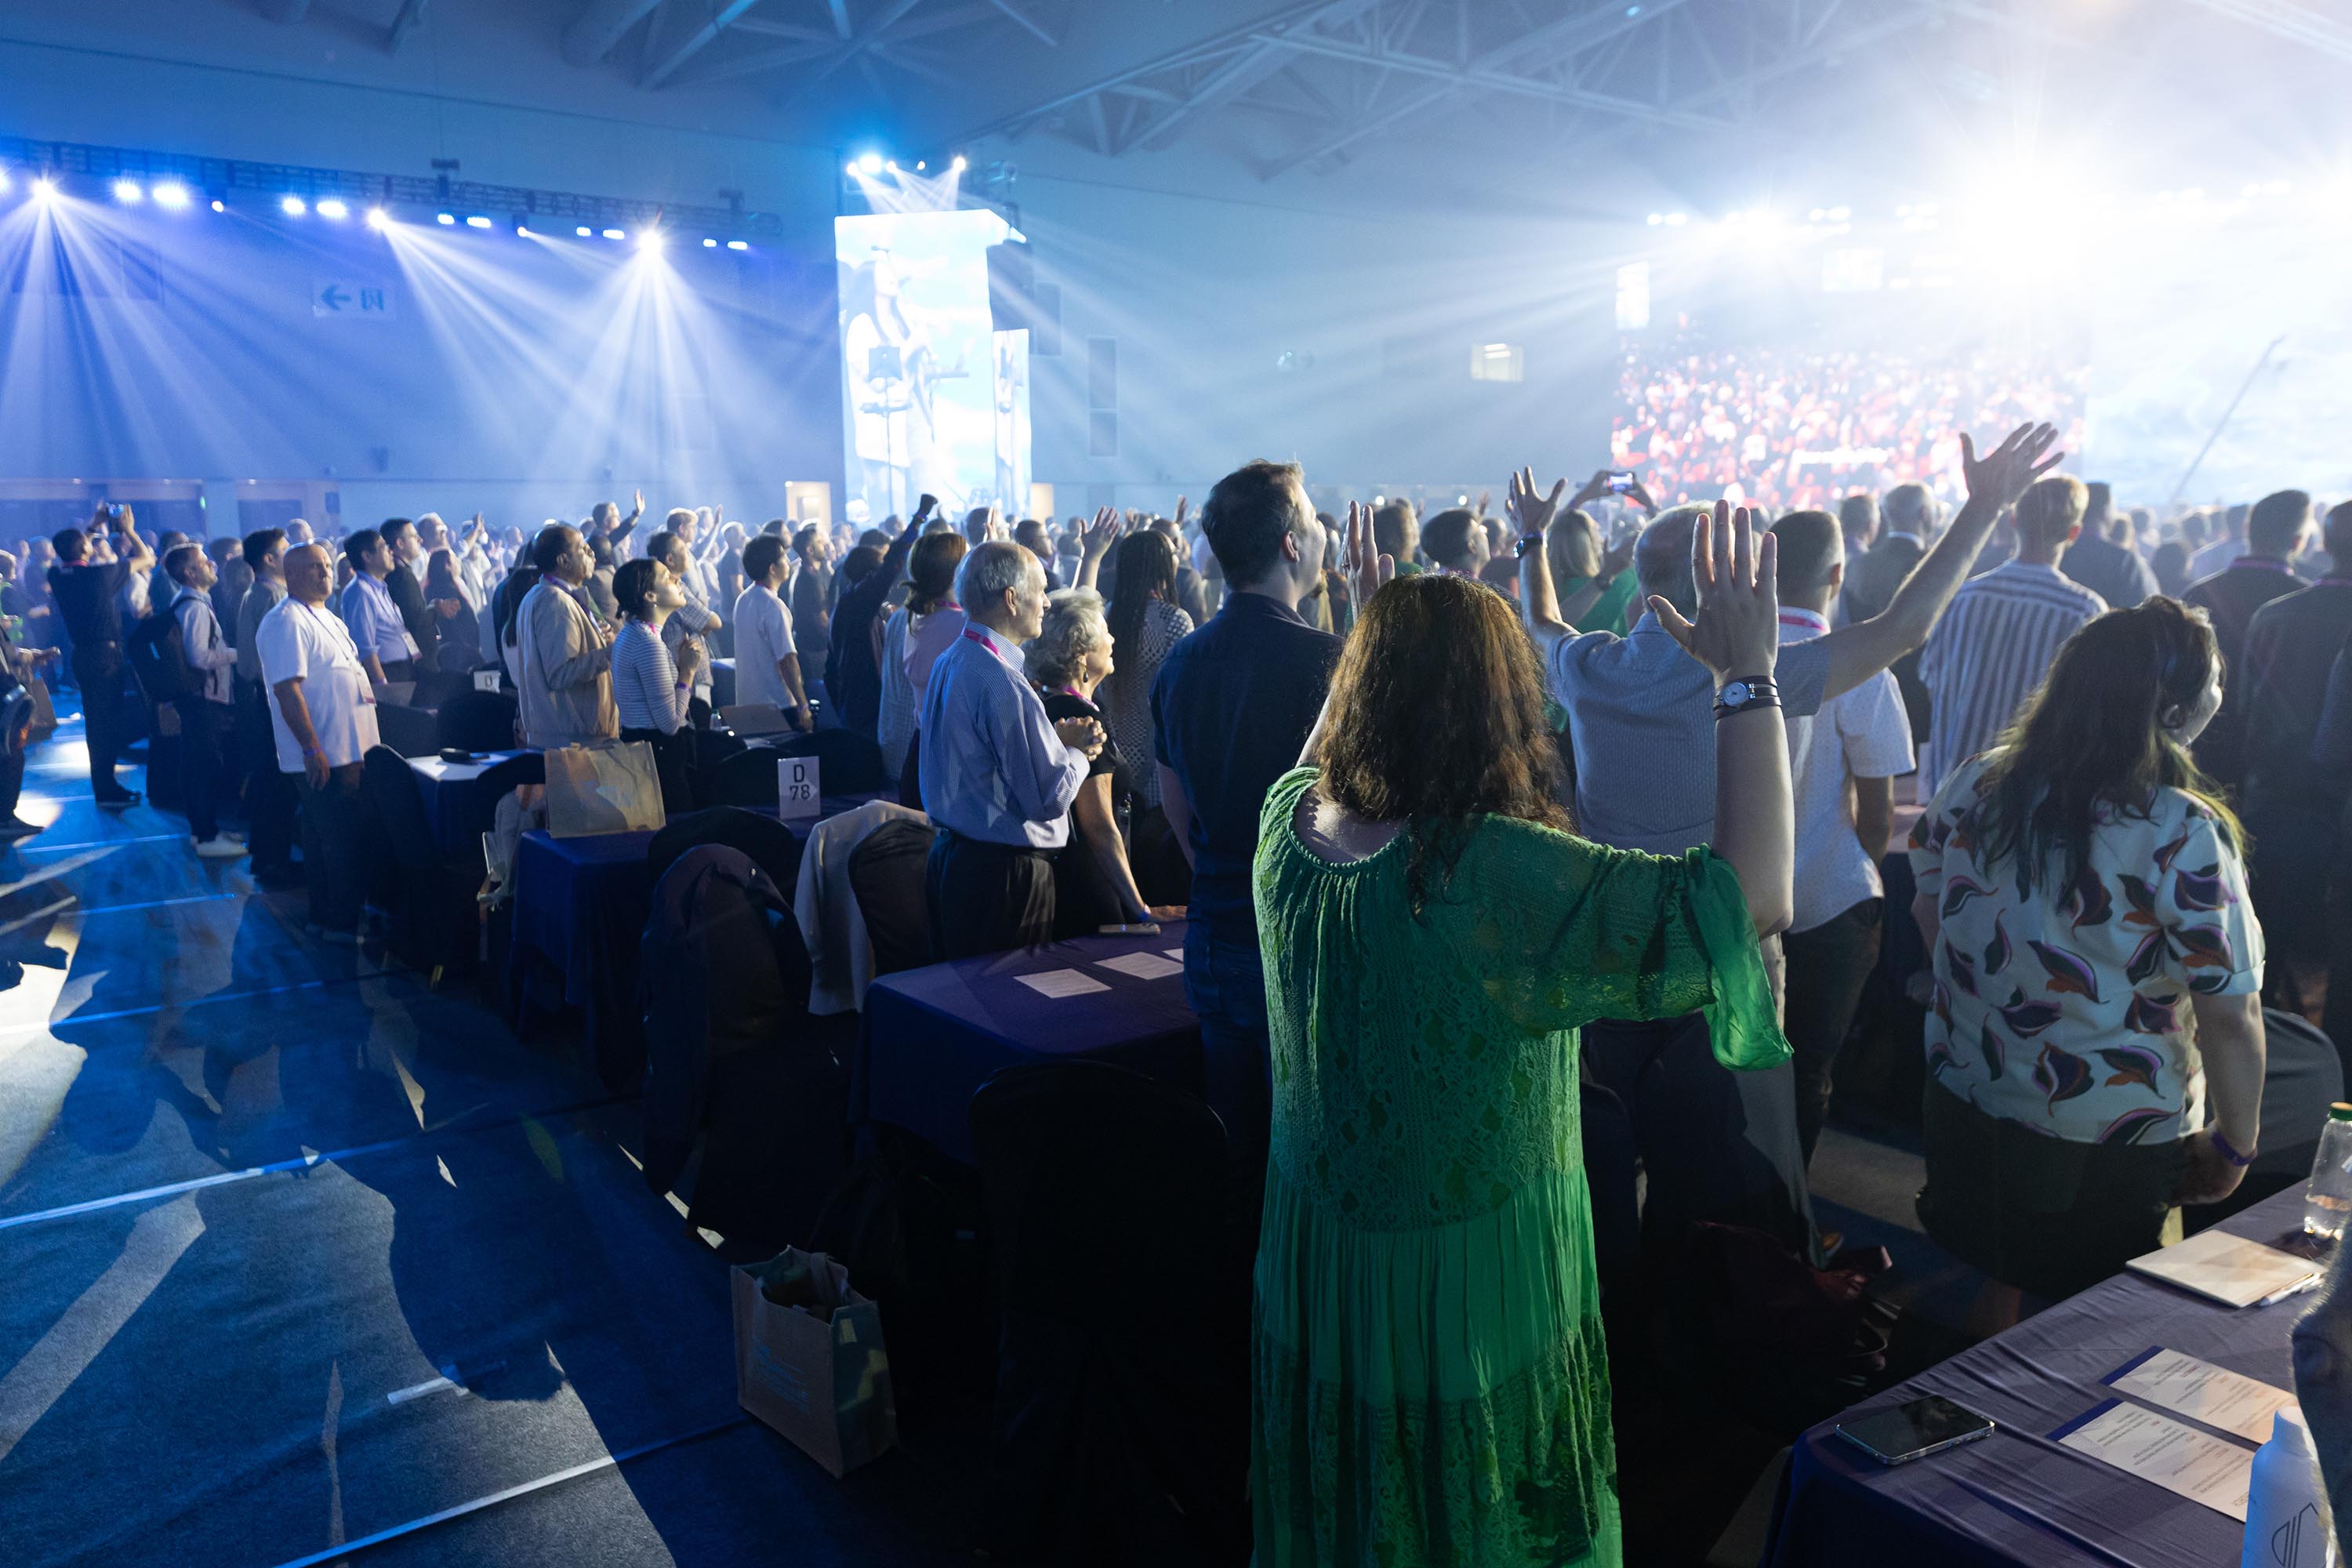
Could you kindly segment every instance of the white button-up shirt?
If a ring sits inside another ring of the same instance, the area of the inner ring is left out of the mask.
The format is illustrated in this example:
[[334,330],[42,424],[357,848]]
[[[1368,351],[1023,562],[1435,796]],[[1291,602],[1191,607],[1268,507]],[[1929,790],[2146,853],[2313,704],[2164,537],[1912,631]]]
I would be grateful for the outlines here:
[[[1882,669],[1858,687],[1823,701],[1814,715],[1784,716],[1791,763],[1795,835],[1791,931],[1811,930],[1885,892],[1876,859],[1885,847],[1864,847],[1858,837],[1847,778],[1893,778],[1911,771],[1915,763],[1907,710],[1892,674]],[[1783,605],[1779,612],[1780,644],[1784,647],[1824,637],[1830,628],[1824,616],[1798,606]]]

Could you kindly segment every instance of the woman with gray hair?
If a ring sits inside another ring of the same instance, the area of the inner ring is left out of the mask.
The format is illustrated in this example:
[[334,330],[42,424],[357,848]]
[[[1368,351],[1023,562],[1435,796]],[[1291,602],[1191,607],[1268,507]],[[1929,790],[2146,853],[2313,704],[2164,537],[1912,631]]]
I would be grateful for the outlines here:
[[[1115,739],[1094,760],[1070,809],[1075,832],[1055,862],[1055,935],[1059,938],[1092,933],[1106,926],[1181,917],[1181,908],[1148,906],[1135,881],[1127,848],[1136,793],[1134,776]],[[1114,641],[1098,593],[1079,587],[1050,595],[1039,632],[1025,650],[1026,667],[1051,721],[1104,720],[1094,700],[1097,689],[1116,666]]]

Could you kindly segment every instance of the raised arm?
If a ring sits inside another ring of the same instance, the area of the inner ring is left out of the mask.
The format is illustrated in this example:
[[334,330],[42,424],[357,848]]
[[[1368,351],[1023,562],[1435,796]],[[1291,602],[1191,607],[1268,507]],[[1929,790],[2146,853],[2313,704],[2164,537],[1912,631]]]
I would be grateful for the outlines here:
[[1548,657],[1552,647],[1564,638],[1579,635],[1577,620],[1589,614],[1607,586],[1607,574],[1595,577],[1563,603],[1558,598],[1543,539],[1565,493],[1565,479],[1557,481],[1548,497],[1538,490],[1530,467],[1511,476],[1505,511],[1524,548],[1519,556],[1519,599],[1525,622],[1540,652]]
[[2032,484],[2061,461],[2064,453],[2047,453],[2058,437],[2054,426],[2021,425],[1993,452],[1979,460],[1969,434],[1960,434],[1968,499],[1956,520],[1878,615],[1831,632],[1822,641],[1829,662],[1822,700],[1853,689],[1924,643],[1991,533],[2001,512],[2018,500]]
[[1081,561],[1074,586],[1090,590],[1097,587],[1100,563],[1121,534],[1121,521],[1118,509],[1107,506],[1098,510],[1092,523],[1081,529]]
[[[1717,805],[1713,848],[1736,869],[1759,935],[1784,930],[1791,911],[1794,827],[1786,730],[1778,701],[1718,718],[1716,726]],[[1692,623],[1662,598],[1653,597],[1649,605],[1685,650],[1707,668],[1718,690],[1730,680],[1771,676],[1778,652],[1777,542],[1768,530],[1759,536],[1748,510],[1717,502],[1712,526],[1696,530],[1693,563],[1700,616]]]

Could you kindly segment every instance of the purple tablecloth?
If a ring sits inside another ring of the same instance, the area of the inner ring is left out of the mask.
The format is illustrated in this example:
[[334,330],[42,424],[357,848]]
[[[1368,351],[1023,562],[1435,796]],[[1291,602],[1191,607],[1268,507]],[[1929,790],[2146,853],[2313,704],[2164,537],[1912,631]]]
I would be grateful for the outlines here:
[[478,762],[457,765],[443,762],[437,754],[407,759],[437,847],[446,854],[462,856],[470,848],[478,849],[478,835],[491,827],[491,803],[482,799],[481,774],[496,763],[524,753],[516,750],[479,753]]
[[[1776,1513],[1769,1568],[1887,1563],[1907,1568],[1998,1563],[2045,1568],[2207,1568],[2238,1562],[2243,1531],[2238,1521],[2047,1439],[2047,1435],[2116,1394],[2099,1382],[2152,1345],[2184,1352],[2284,1389],[2293,1389],[2289,1332],[2311,1296],[2233,1311],[2135,1274],[2121,1274],[1805,1433],[1795,1444]],[[1929,1394],[1941,1394],[1997,1422],[1991,1437],[1899,1467],[1882,1467],[1832,1432],[1836,1423]],[[2267,1242],[2301,1230],[2303,1192],[2298,1185],[2221,1223],[2221,1230]]]
[[[876,979],[868,990],[852,1097],[853,1121],[883,1122],[906,1130],[961,1163],[973,1163],[968,1113],[971,1096],[995,1070],[1013,1064],[1055,1058],[1084,1058],[1118,1063],[1198,1093],[1202,1089],[1200,1030],[1185,997],[1181,972],[1146,981],[1103,966],[1101,961],[1141,953],[1181,955],[1185,922],[1169,921],[1153,936],[1097,936],[905,971]],[[1020,982],[1019,975],[1076,968],[1108,989],[1051,999]]]

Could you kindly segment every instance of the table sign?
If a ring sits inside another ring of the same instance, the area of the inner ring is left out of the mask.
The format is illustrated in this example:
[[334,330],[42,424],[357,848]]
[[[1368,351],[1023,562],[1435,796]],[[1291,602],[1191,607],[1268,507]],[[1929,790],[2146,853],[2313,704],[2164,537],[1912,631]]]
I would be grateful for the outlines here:
[[1140,980],[1150,981],[1181,973],[1184,967],[1181,961],[1149,952],[1140,952],[1097,961],[1098,967],[1124,973]]
[[2295,1394],[2179,1352],[2154,1346],[2101,1381],[2125,1394],[2259,1444],[2272,1434],[2273,1415],[2282,1408],[2297,1408]]
[[2111,1400],[2050,1435],[2053,1440],[2242,1522],[2247,1517],[2252,1452],[2147,1409]]
[[1108,986],[1076,969],[1061,969],[1013,977],[1023,984],[1051,999],[1058,999],[1110,990]]
[[777,765],[780,795],[779,814],[781,819],[787,821],[818,816],[822,811],[819,760],[814,757],[793,757],[780,760]]
[[497,669],[482,669],[471,672],[472,690],[496,694],[501,688],[501,672]]

